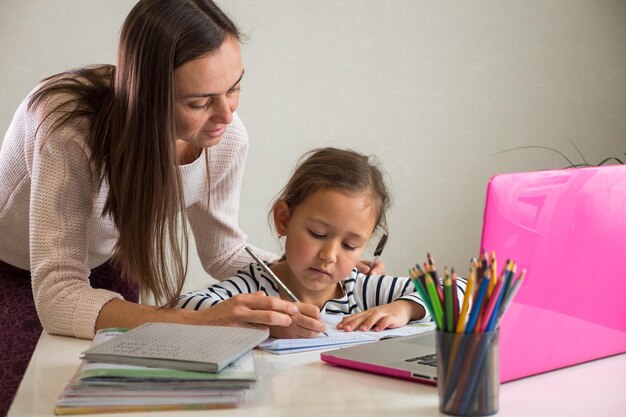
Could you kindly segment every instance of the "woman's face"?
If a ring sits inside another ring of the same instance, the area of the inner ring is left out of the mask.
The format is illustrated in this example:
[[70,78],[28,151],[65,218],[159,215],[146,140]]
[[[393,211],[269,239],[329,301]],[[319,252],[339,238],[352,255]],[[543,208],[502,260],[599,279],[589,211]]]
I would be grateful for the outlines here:
[[183,64],[174,70],[174,89],[175,101],[174,105],[177,139],[191,145],[204,148],[216,145],[221,139],[227,125],[233,120],[233,112],[237,109],[239,98],[240,82],[244,72],[242,65],[238,40],[232,37],[228,36],[220,47],[210,54]]

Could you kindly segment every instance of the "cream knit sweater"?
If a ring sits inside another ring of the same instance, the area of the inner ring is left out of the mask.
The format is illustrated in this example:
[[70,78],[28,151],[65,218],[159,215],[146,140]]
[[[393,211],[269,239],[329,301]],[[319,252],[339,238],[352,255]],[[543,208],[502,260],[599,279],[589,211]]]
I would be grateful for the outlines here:
[[[26,99],[19,107],[6,134],[0,153],[0,260],[26,270],[30,270],[35,304],[44,329],[50,333],[86,338],[93,338],[96,319],[103,305],[114,298],[122,298],[118,293],[90,287],[89,280],[90,270],[110,259],[118,234],[112,218],[100,216],[109,189],[106,183],[99,188],[89,161],[90,151],[86,143],[88,123],[77,121],[54,131],[50,129],[54,116],[40,124],[50,103],[29,112]],[[208,205],[205,156],[179,168],[184,188],[186,214],[194,236],[203,267],[212,276],[219,279],[227,278],[252,261],[244,249],[248,238],[237,225],[241,183],[248,146],[247,131],[236,114],[233,123],[228,126],[222,140],[209,150],[210,182],[210,208]],[[259,255],[265,259],[274,259],[274,255],[259,250]],[[151,173],[136,173],[143,176]]]

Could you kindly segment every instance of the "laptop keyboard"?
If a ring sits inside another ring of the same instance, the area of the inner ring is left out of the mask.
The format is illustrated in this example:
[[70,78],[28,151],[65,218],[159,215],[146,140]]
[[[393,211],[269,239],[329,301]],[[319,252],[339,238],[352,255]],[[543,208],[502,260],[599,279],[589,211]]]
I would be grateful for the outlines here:
[[405,359],[406,362],[415,362],[419,364],[436,367],[436,355],[437,354],[434,353],[426,355],[420,356]]

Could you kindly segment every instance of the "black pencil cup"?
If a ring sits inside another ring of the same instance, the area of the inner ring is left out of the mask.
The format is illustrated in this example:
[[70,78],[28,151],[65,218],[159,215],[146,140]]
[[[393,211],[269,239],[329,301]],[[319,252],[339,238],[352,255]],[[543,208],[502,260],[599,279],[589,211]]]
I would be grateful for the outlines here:
[[486,416],[498,413],[500,376],[499,371],[499,330],[489,332],[479,333],[454,333],[437,331],[436,341],[437,359],[437,381],[439,400],[439,411],[445,414],[461,416]]

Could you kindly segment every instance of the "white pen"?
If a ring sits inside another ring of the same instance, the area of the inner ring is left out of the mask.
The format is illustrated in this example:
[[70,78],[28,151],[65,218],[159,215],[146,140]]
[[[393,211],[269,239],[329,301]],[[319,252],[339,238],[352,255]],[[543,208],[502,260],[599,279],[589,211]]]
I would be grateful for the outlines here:
[[[292,301],[300,303],[300,301],[289,289],[273,272],[251,249],[249,246],[246,246],[245,249],[250,255],[268,275],[274,279],[278,284],[288,295],[292,300]],[[327,337],[329,335],[325,332],[320,332]]]

